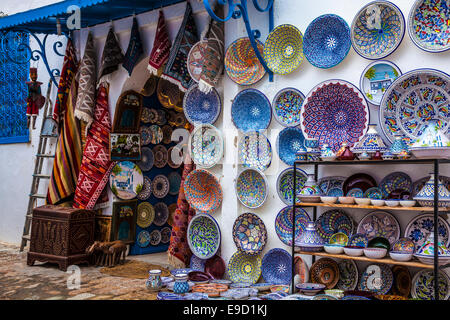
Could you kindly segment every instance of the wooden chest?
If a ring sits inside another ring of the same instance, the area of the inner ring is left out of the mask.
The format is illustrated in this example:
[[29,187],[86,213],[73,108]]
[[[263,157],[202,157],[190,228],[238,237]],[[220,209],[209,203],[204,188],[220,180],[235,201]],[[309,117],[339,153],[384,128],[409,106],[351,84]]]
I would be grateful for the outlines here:
[[95,211],[78,209],[69,207],[62,207],[50,205],[34,208],[33,213],[31,233],[30,248],[27,257],[27,265],[33,265],[35,261],[57,263],[60,270],[66,271],[69,265],[84,263],[89,263],[89,257],[85,252],[86,248],[93,243],[94,239],[95,221]]

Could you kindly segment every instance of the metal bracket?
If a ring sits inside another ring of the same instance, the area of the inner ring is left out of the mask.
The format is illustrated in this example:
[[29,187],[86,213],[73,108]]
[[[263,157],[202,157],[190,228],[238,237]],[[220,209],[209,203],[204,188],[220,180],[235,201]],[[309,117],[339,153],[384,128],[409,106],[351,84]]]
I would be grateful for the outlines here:
[[[258,59],[263,66],[266,71],[269,75],[269,81],[273,83],[273,72],[268,68],[266,63],[264,59],[258,50],[257,45],[255,39],[258,39],[261,35],[260,31],[256,29],[254,30],[251,28],[248,13],[247,4],[247,0],[235,0],[241,3],[235,3],[234,0],[217,0],[218,5],[228,5],[228,12],[227,16],[223,19],[216,16],[214,12],[209,3],[209,0],[203,0],[205,8],[211,17],[215,20],[221,22],[226,22],[231,18],[236,19],[243,18],[246,28],[247,33],[254,51]],[[273,31],[274,25],[274,13],[273,8],[274,0],[267,0],[267,4],[266,8],[263,8],[259,5],[258,0],[252,0],[253,4],[258,11],[263,13],[268,11],[269,17],[269,32]]]
[[[28,30],[24,29],[16,30],[15,28],[14,33],[19,32],[27,33],[32,36],[38,45],[39,49],[32,50],[29,43],[14,39],[18,41],[10,41],[14,38],[10,34],[14,31],[9,31],[3,32],[0,36],[0,45],[8,60],[14,63],[19,64],[23,64],[27,63],[31,60],[36,62],[42,59],[43,62],[52,81],[57,88],[58,84],[55,78],[60,76],[60,69],[56,68],[51,68],[48,61],[47,56],[47,52],[46,48],[47,44],[48,34],[45,34],[42,41],[38,36]],[[29,57],[23,61],[14,60],[9,53],[17,50],[20,51],[25,50],[29,53],[25,56]],[[64,56],[64,54],[59,53],[58,48],[63,48],[63,43],[60,41],[55,41],[52,46],[54,52],[59,56]]]

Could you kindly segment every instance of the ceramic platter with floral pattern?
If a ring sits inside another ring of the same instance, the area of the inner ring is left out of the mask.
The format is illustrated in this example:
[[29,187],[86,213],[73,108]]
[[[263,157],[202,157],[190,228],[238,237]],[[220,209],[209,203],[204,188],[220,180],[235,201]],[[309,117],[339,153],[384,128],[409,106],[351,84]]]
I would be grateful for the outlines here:
[[271,144],[269,140],[264,134],[257,131],[251,131],[243,134],[239,140],[238,149],[238,155],[239,163],[248,168],[255,168],[261,171],[265,171],[270,165],[272,161],[272,148]]
[[345,140],[351,146],[358,141],[367,132],[369,121],[369,107],[362,93],[352,84],[343,80],[327,80],[315,86],[308,94],[304,102],[301,113],[301,129],[306,138],[313,138],[318,139],[321,145],[327,144],[336,152]]
[[223,155],[223,139],[220,131],[215,127],[211,125],[201,125],[196,127],[190,136],[189,145],[190,155],[194,163],[200,167],[205,168],[210,168],[217,164],[221,159]]
[[260,253],[264,248],[267,242],[267,231],[263,221],[256,215],[252,213],[244,213],[239,216],[235,221],[233,227],[233,239],[236,246],[239,250],[247,254],[251,255],[255,255]]
[[387,139],[393,143],[396,134],[401,135],[407,143],[412,144],[424,131],[431,120],[438,120],[442,131],[450,134],[450,77],[443,72],[432,69],[418,69],[406,73],[395,80],[385,93],[381,101],[379,115],[381,127]]
[[[430,300],[434,299],[434,272],[431,270],[421,270],[415,274],[412,281],[411,296],[416,299],[425,300]],[[450,279],[448,275],[443,271],[439,271],[438,285],[439,289],[439,300],[447,300],[450,296]]]
[[282,125],[288,127],[294,127],[300,125],[300,112],[303,102],[305,98],[304,94],[298,90],[294,88],[285,88],[278,92],[274,98],[272,104],[272,110],[276,120]]
[[[294,197],[294,169],[295,168],[291,167],[286,169],[281,172],[277,179],[277,192],[281,200],[287,205],[293,205]],[[307,173],[297,167],[296,176],[296,185],[297,195],[299,195],[301,190],[303,187],[307,179]]]
[[357,287],[358,283],[359,272],[356,263],[352,260],[347,260],[343,259],[338,261],[339,273],[339,278],[338,282],[336,286],[339,289],[344,290],[353,290]]
[[[279,211],[275,220],[275,230],[279,238],[284,244],[288,245],[292,245],[293,225],[293,206],[288,206]],[[296,222],[295,227],[295,241],[299,240],[302,233],[306,228],[308,222],[312,221],[311,220],[306,211],[302,208],[296,208],[296,212],[295,219]]]
[[199,90],[198,85],[192,85],[184,95],[183,104],[183,108],[186,119],[193,125],[204,124],[214,124],[218,117],[221,111],[221,101],[220,97],[218,93],[214,88],[207,94]]
[[135,163],[128,161],[123,161],[117,163],[113,168],[110,175],[110,188],[114,195],[123,200],[127,200],[134,199],[141,191],[143,187],[144,180],[143,175],[141,170]]
[[275,248],[268,251],[264,256],[262,260],[262,275],[265,282],[274,284],[276,285],[287,284],[291,281],[292,275],[292,257],[286,250],[279,248]]
[[228,263],[227,270],[230,280],[236,283],[243,282],[253,284],[257,283],[261,275],[261,267],[262,261],[260,255],[248,255],[241,251],[236,251],[231,257]]
[[348,178],[347,177],[339,176],[331,176],[327,177],[324,177],[320,179],[319,180],[319,186],[320,190],[322,190],[325,195],[331,190],[335,188],[338,188],[342,190],[344,181]]
[[208,259],[214,256],[217,252],[220,246],[221,240],[221,235],[219,226],[215,219],[211,215],[205,214],[197,213],[192,219],[189,224],[187,232],[187,238],[189,247],[194,255],[202,259]]
[[238,176],[236,180],[235,188],[238,199],[245,207],[252,209],[262,206],[266,199],[268,194],[268,186],[266,178],[264,174],[260,171],[256,169],[249,168],[243,170]]
[[353,234],[354,224],[352,219],[345,211],[338,209],[335,209],[324,212],[316,221],[317,230],[320,235],[324,240],[326,244],[333,234],[340,232],[344,233],[349,237]]
[[393,215],[388,212],[378,210],[369,213],[365,216],[362,219],[359,223],[357,229],[357,233],[361,233],[366,235],[369,241],[376,237],[382,237],[388,240],[391,246],[400,238],[401,232],[400,225],[397,219]]
[[[412,219],[408,224],[405,230],[404,237],[411,238],[415,245],[416,251],[424,243],[427,237],[434,229],[434,218],[433,214],[421,214]],[[442,217],[438,217],[438,235],[447,246],[450,244],[450,225]]]
[[361,276],[358,288],[360,290],[373,292],[377,294],[386,294],[392,287],[394,280],[393,274],[389,265],[383,264],[373,264],[368,266],[367,266]]

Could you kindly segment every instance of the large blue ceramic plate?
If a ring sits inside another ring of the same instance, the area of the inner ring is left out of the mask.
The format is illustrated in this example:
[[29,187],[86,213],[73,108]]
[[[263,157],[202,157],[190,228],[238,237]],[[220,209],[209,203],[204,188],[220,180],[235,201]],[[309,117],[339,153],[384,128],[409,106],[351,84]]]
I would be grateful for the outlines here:
[[[277,192],[281,200],[287,205],[293,205],[294,195],[294,168],[291,167],[286,169],[281,172],[277,179]],[[299,195],[307,179],[307,174],[302,170],[297,168],[296,181],[296,194]]]
[[285,88],[278,92],[273,100],[272,105],[274,115],[276,120],[282,125],[288,127],[294,127],[300,125],[300,113],[303,102],[305,98],[304,94],[298,90],[294,88]]
[[239,164],[241,164],[247,168],[255,168],[261,171],[265,171],[270,165],[272,160],[272,147],[270,142],[264,134],[257,131],[253,131],[247,133],[243,135],[239,141],[238,148],[238,154]]
[[274,248],[267,252],[264,256],[262,260],[262,274],[264,281],[269,283],[276,284],[287,284],[291,281],[292,271],[292,257],[286,250],[278,248]]
[[260,171],[256,169],[249,168],[242,171],[238,176],[236,180],[235,188],[238,199],[245,207],[253,209],[259,207],[263,205],[267,197],[268,193],[268,186],[265,175]]
[[[279,211],[275,220],[275,230],[280,240],[285,244],[290,246],[292,244],[293,216],[293,206],[288,206]],[[295,241],[299,240],[300,237],[303,231],[306,229],[307,223],[311,221],[310,218],[305,210],[301,208],[296,208],[296,212],[295,219],[296,223],[295,228]]]
[[389,55],[397,49],[403,39],[405,32],[405,20],[400,9],[392,3],[387,1],[373,1],[363,7],[356,15],[352,23],[351,30],[351,38],[353,47],[358,54],[367,59],[380,59]]
[[183,105],[183,109],[187,120],[193,125],[198,124],[214,124],[220,114],[221,110],[221,103],[220,96],[214,88],[207,94],[199,90],[198,86],[199,85],[195,84],[188,89],[184,96]]
[[214,256],[217,252],[220,246],[221,239],[221,235],[219,226],[215,219],[211,216],[207,214],[203,214],[197,213],[192,219],[189,224],[188,228],[187,237],[189,247],[194,255],[202,259],[208,259]]
[[230,280],[235,283],[244,282],[251,284],[249,285],[257,283],[261,275],[261,258],[257,255],[248,255],[241,251],[236,251],[231,257],[228,264],[227,270]]
[[302,132],[299,128],[294,127],[290,127],[282,130],[279,134],[277,140],[277,144],[276,142],[278,154],[281,160],[288,165],[293,166],[296,159],[296,153],[299,151],[304,150],[304,142],[305,138]]
[[267,231],[263,221],[256,215],[252,213],[244,213],[239,216],[235,221],[233,228],[233,239],[235,243],[237,248],[247,254],[251,255],[255,255],[260,253],[264,248],[267,242]]
[[261,91],[254,89],[245,89],[237,94],[232,103],[231,114],[233,122],[237,128],[244,132],[253,131],[258,131],[267,129],[271,121],[272,114],[271,105],[268,99]]
[[327,14],[318,17],[308,26],[304,36],[303,47],[304,45],[304,53],[308,61],[313,65],[320,68],[330,68],[339,64],[347,55],[350,49],[351,45],[350,28],[344,19],[334,14]]
[[353,234],[354,224],[352,219],[345,211],[339,209],[335,209],[324,212],[316,221],[317,231],[324,240],[326,244],[333,234],[340,232],[344,233],[349,237]]

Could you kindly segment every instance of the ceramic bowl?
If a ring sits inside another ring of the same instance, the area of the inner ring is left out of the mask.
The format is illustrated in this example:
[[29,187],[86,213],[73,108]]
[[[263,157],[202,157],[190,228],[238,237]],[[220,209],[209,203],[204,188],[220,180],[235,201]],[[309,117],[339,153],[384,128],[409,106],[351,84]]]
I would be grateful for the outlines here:
[[385,257],[387,252],[387,249],[381,248],[364,248],[364,255],[369,258],[376,259],[380,259]]
[[296,197],[302,202],[307,203],[319,203],[321,201],[321,197],[319,196],[300,196],[302,195]]
[[323,161],[332,161],[336,160],[337,156],[322,156],[319,158]]
[[351,246],[345,246],[344,248],[344,252],[346,255],[353,256],[359,256],[363,255],[364,251],[364,249],[363,247]]
[[386,199],[385,204],[390,207],[395,207],[399,205],[400,201],[398,200],[387,200]]
[[409,261],[412,259],[413,255],[412,253],[402,252],[396,251],[392,251],[388,253],[392,259],[396,261],[399,261],[404,262]]
[[[413,254],[413,256],[417,258],[422,263],[431,265],[434,264],[434,256],[432,255],[417,254]],[[438,264],[439,266],[447,264],[450,262],[450,255],[439,255],[438,262]]]
[[344,297],[344,290],[338,289],[330,289],[328,290],[324,290],[325,294],[336,297],[336,298],[340,299]]
[[344,251],[344,246],[342,245],[335,245],[327,244],[323,246],[325,252],[332,254],[342,254]]
[[375,237],[368,242],[368,248],[383,248],[389,250],[390,248],[390,244],[389,240],[383,237]]
[[355,197],[339,197],[339,202],[342,204],[354,204],[355,202]]
[[299,291],[301,293],[310,296],[317,294],[317,293],[326,288],[326,285],[317,283],[299,283],[301,284],[297,284],[296,287]]
[[414,207],[416,204],[416,200],[401,200],[399,201],[401,206],[404,207]]
[[371,204],[374,206],[384,206],[385,204],[385,200],[373,199],[371,199]]
[[355,198],[355,200],[356,204],[361,205],[370,205],[371,203],[371,199],[367,198]]
[[280,291],[282,292],[289,293],[289,287],[290,289],[289,285],[271,285],[270,287],[270,291],[273,292],[280,292]]
[[329,204],[333,204],[337,202],[338,198],[339,197],[325,196],[321,196],[320,198],[321,202]]

